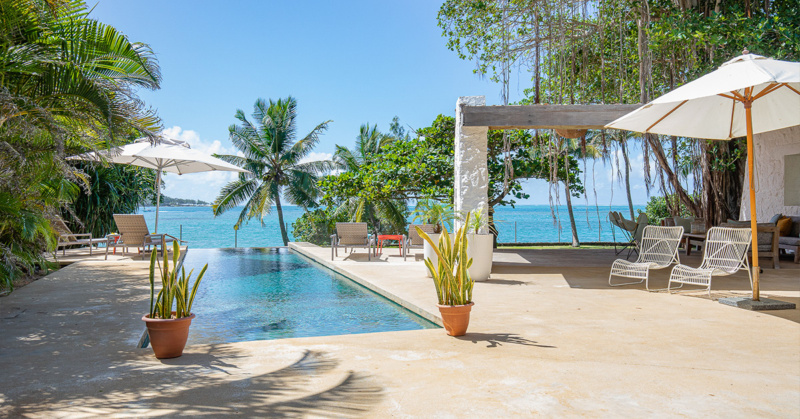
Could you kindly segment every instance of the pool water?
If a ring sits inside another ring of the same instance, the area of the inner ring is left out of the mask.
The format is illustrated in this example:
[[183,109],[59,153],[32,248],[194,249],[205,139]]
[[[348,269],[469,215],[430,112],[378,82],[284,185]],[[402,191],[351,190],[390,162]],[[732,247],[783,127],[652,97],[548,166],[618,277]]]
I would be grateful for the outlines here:
[[205,344],[304,337],[425,329],[439,327],[434,324],[346,278],[284,248],[240,248],[236,249],[189,249],[184,265],[187,270],[195,269],[194,278],[206,262],[209,267],[201,283],[192,310],[197,316],[191,326],[188,344]]

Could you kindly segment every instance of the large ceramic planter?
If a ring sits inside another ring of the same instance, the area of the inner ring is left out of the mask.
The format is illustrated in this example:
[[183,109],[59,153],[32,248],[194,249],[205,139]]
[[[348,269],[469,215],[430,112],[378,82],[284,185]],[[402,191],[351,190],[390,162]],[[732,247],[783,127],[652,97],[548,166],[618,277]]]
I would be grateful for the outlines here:
[[489,279],[492,267],[493,249],[493,234],[467,234],[468,243],[467,252],[468,257],[473,259],[472,264],[468,270],[471,278],[476,281],[485,281]]
[[[425,259],[431,259],[433,266],[438,266],[438,257],[432,246],[426,241],[424,241],[423,246],[423,253]],[[433,242],[438,244],[439,239],[441,235],[440,233],[430,233],[429,236]],[[427,267],[425,270],[428,277],[432,277]]]
[[180,357],[186,344],[188,337],[190,322],[195,318],[195,314],[192,314],[188,317],[173,319],[151,319],[148,314],[141,318],[146,324],[151,346],[157,358],[162,359]]
[[445,329],[448,335],[453,336],[461,336],[465,335],[468,328],[471,309],[474,304],[472,301],[471,303],[464,305],[451,306],[443,305],[438,305]]

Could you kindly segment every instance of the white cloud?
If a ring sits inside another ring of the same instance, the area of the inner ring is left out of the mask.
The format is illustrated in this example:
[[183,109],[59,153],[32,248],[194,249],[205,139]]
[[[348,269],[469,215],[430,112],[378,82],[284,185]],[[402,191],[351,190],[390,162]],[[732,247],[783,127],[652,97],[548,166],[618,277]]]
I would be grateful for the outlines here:
[[315,161],[332,160],[334,154],[322,152],[316,152],[312,151],[301,160],[300,163],[303,163]]
[[[164,174],[164,187],[162,194],[177,198],[192,199],[198,199],[209,202],[214,200],[222,187],[236,178],[239,174],[232,172],[215,171],[217,172],[204,172],[182,175],[168,173]],[[210,154],[227,154],[242,155],[233,147],[226,147],[218,140],[211,141],[202,139],[198,133],[192,130],[185,130],[178,126],[173,126],[162,131],[165,136],[187,142],[195,150]]]

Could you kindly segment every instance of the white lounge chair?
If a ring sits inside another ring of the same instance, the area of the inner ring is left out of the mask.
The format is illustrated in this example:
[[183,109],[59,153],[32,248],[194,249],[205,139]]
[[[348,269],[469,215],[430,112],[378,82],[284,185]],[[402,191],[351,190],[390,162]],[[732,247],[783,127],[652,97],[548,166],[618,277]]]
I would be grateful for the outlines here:
[[123,247],[126,252],[129,247],[136,247],[140,254],[152,247],[156,247],[161,246],[162,254],[166,251],[165,245],[177,240],[181,243],[186,242],[167,234],[150,234],[144,216],[140,214],[114,214],[113,216],[117,226],[119,239],[114,242],[109,241],[106,250],[106,260],[108,255],[108,250],[112,247]]
[[[616,259],[612,265],[609,277],[609,286],[615,286],[638,284],[645,282],[646,288],[649,292],[649,270],[666,268],[675,263],[680,263],[678,249],[683,233],[683,227],[646,226],[643,231],[643,235],[640,241],[638,258],[634,263],[624,259]],[[614,276],[639,279],[637,282],[613,283],[612,279]]]
[[336,223],[336,234],[331,235],[331,245],[332,251],[331,256],[331,260],[338,256],[338,248],[343,247],[346,253],[349,246],[352,252],[356,247],[368,249],[368,260],[371,260],[372,249],[375,243],[373,237],[368,232],[367,223]]
[[672,283],[680,283],[679,289],[685,284],[706,287],[710,298],[711,282],[713,276],[724,276],[731,275],[742,269],[747,269],[752,290],[752,278],[747,255],[751,242],[751,228],[744,228],[712,227],[708,232],[705,243],[703,259],[700,267],[694,268],[680,264],[674,267],[671,273],[668,286],[668,291],[672,292]]
[[410,224],[408,227],[408,236],[404,235],[403,244],[403,257],[405,262],[408,253],[408,249],[413,248],[423,248],[424,241],[415,228],[418,227],[427,234],[434,234],[435,224]]
[[88,246],[90,255],[92,255],[93,246],[98,248],[100,244],[107,244],[107,238],[93,238],[91,233],[73,233],[66,224],[59,216],[54,218],[50,219],[52,228],[59,234],[58,239],[56,253],[58,249],[62,249],[62,255],[65,255],[66,248],[70,246],[76,245],[80,246],[84,245]]

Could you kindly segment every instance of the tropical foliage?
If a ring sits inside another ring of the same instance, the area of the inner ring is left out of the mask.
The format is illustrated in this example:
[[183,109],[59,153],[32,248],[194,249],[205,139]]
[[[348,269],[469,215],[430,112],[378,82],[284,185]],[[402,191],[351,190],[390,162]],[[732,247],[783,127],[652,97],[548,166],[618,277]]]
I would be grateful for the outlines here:
[[[430,126],[416,130],[414,137],[408,136],[387,143],[380,148],[380,153],[369,159],[363,159],[356,170],[349,170],[323,178],[320,183],[324,204],[334,207],[355,197],[364,202],[399,201],[431,199],[452,203],[454,171],[454,149],[455,121],[453,117],[439,115]],[[575,159],[568,155],[554,156],[534,154],[532,145],[541,139],[525,131],[510,132],[511,145],[506,152],[502,131],[491,130],[488,137],[489,147],[488,154],[490,215],[496,205],[514,205],[516,199],[524,199],[528,197],[522,190],[522,180],[530,178],[566,179],[569,174],[569,189],[579,196],[583,191],[579,168]],[[513,171],[506,177],[506,161]],[[568,167],[565,158],[571,163]]]
[[441,202],[434,199],[428,198],[419,200],[418,199],[415,209],[412,213],[413,217],[412,221],[424,224],[434,224],[434,233],[440,233],[443,228],[448,228],[452,229],[453,221],[459,218],[450,204]]
[[[476,62],[475,72],[507,85],[512,68],[533,76],[522,104],[644,103],[715,68],[744,50],[778,59],[793,61],[800,59],[800,3],[792,0],[753,2],[747,0],[651,1],[607,0],[498,0],[492,1],[446,0],[441,7],[438,18],[449,48],[462,58]],[[728,197],[739,196],[743,174],[739,141],[719,143],[653,135],[614,139],[608,133],[589,133],[588,137],[598,139],[596,144],[606,159],[620,150],[624,158],[626,179],[630,168],[627,143],[638,141],[644,157],[645,186],[659,188],[664,195],[676,194],[679,202],[694,214],[714,224],[738,214],[739,202]],[[667,201],[670,213],[680,212],[678,204]],[[650,177],[650,164],[658,166],[655,179]],[[545,140],[537,146],[550,148],[553,142]]]
[[252,115],[254,122],[249,121],[242,110],[237,110],[235,117],[241,124],[229,126],[230,141],[244,156],[228,155],[218,155],[219,158],[250,171],[239,175],[238,179],[224,186],[212,207],[215,216],[244,203],[236,225],[237,229],[246,220],[257,218],[263,225],[265,216],[270,214],[273,203],[276,208],[284,246],[289,241],[283,214],[281,199],[282,195],[289,203],[300,206],[305,209],[316,206],[318,194],[318,177],[331,169],[332,161],[302,161],[308,156],[319,141],[320,134],[325,131],[330,121],[322,122],[300,140],[296,140],[296,121],[297,103],[294,98],[288,97],[277,101],[260,99],[255,102]]
[[304,241],[319,245],[330,245],[331,241],[331,237],[335,232],[335,226],[336,222],[347,222],[349,218],[348,214],[343,211],[336,211],[330,208],[317,208],[305,212],[292,224],[293,228],[292,235],[299,241]]
[[159,127],[159,121],[152,110],[147,109],[135,93],[136,88],[159,88],[160,74],[153,53],[147,45],[131,41],[114,28],[89,18],[85,4],[80,1],[12,0],[0,2],[0,151],[0,195],[4,204],[0,207],[0,244],[0,261],[0,287],[10,289],[14,278],[32,273],[45,266],[41,251],[54,249],[54,234],[47,219],[69,207],[78,194],[78,188],[89,189],[89,180],[85,173],[66,164],[65,155],[116,145],[129,135],[152,135]]
[[127,214],[134,213],[142,205],[155,199],[154,186],[156,175],[154,170],[128,165],[114,165],[104,166],[79,163],[75,167],[84,172],[88,180],[89,186],[73,201],[71,206],[66,207],[62,216],[68,223],[73,231],[82,231],[91,232],[94,237],[102,237],[116,230],[113,214]]

